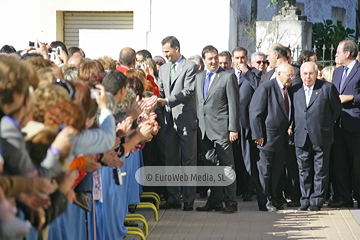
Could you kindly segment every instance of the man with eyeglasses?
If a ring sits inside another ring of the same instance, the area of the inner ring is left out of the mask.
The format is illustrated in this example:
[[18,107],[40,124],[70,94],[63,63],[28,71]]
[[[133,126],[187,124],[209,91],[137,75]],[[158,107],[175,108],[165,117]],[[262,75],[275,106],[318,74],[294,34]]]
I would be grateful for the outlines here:
[[266,82],[258,87],[255,92],[250,103],[249,117],[252,137],[256,144],[259,150],[259,159],[257,162],[257,167],[259,174],[259,181],[255,182],[256,191],[259,209],[261,211],[268,211],[272,212],[282,209],[284,207],[276,202],[276,190],[279,179],[284,166],[286,155],[286,146],[288,142],[288,129],[290,125],[291,107],[291,103],[288,94],[287,88],[291,83],[294,78],[294,70],[292,66],[286,62],[278,66],[275,79]]
[[342,104],[342,108],[340,116],[336,121],[334,130],[335,140],[333,146],[334,150],[335,188],[334,201],[327,206],[336,208],[343,207],[353,207],[353,198],[357,200],[358,208],[360,208],[360,120],[360,63],[355,60],[358,54],[358,46],[353,40],[344,40],[338,45],[335,57],[335,62],[341,66],[334,70],[332,82],[338,90],[340,99]]
[[299,167],[301,195],[300,201],[301,205],[298,210],[303,211],[319,211],[323,205],[328,187],[329,181],[330,149],[334,139],[333,125],[340,113],[341,109],[341,104],[338,92],[333,84],[317,79],[318,72],[318,68],[315,62],[306,62],[301,65],[301,77],[303,82],[295,85],[290,90],[290,95],[292,95],[293,105],[293,117],[294,139],[297,162]]
[[254,52],[251,56],[251,66],[262,72],[262,74],[265,74],[267,72],[267,68],[269,64],[267,60],[266,59],[266,55],[262,52]]

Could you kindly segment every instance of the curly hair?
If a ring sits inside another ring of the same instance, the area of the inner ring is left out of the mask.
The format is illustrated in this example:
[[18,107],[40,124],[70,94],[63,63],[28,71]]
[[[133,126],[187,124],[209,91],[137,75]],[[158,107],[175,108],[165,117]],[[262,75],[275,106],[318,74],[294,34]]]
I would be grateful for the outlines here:
[[45,113],[57,103],[60,101],[65,100],[70,100],[70,98],[69,94],[66,89],[59,85],[51,84],[46,84],[48,85],[43,85],[36,89],[35,94],[34,106],[32,114],[33,119],[38,122],[44,122],[44,119]]
[[67,100],[64,100],[59,102],[51,108],[45,113],[44,122],[45,126],[52,126],[57,128],[61,125],[71,126],[80,131],[84,129],[85,127],[85,114],[82,108],[78,105],[77,104]]
[[39,86],[45,85],[53,82],[54,80],[59,79],[63,79],[64,77],[62,72],[59,68],[57,69],[53,67],[46,67],[38,70],[37,69],[37,73],[39,80]]
[[25,61],[29,62],[34,68],[36,71],[42,68],[48,67],[52,67],[53,66],[51,61],[43,58],[42,56],[38,56],[36,55],[32,56],[30,53],[29,55],[26,59],[25,57]]
[[89,60],[91,61],[86,61],[80,64],[78,71],[78,78],[79,80],[88,81],[93,76],[99,75],[101,73],[105,72],[104,68],[99,61],[95,60]]
[[97,59],[103,66],[105,70],[116,70],[116,61],[112,59],[112,58],[108,56],[105,56],[102,58]]
[[35,89],[38,83],[38,78],[34,70],[31,65],[24,61],[15,58],[11,58],[4,56],[0,56],[0,104],[11,104],[13,101],[13,93],[23,94],[27,94],[30,84]]

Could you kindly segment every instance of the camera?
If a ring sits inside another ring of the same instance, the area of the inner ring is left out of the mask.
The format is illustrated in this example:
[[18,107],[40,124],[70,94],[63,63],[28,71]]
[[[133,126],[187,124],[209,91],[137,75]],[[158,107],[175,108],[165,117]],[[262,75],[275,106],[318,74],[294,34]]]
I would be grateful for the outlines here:
[[51,53],[56,53],[58,56],[60,53],[60,49],[58,48],[51,48]]
[[101,91],[99,90],[101,89],[93,89],[89,90],[91,91],[91,99],[96,99],[96,93]]
[[29,41],[29,47],[37,47],[38,45],[36,41],[32,42],[33,41]]
[[142,68],[142,64],[138,64],[134,67],[137,68]]

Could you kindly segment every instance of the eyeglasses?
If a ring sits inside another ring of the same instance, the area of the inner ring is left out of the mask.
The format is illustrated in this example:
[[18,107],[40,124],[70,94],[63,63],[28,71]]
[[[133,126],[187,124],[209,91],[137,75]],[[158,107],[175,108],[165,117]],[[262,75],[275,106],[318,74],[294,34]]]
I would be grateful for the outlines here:
[[265,65],[270,63],[267,61],[256,61],[256,63],[260,65],[262,63]]
[[282,72],[282,73],[288,77],[289,78],[294,79],[295,77],[295,75],[287,74],[286,74]]
[[75,89],[75,88],[68,80],[64,80],[58,79],[54,81],[53,84],[56,84],[61,86],[65,88],[69,93],[71,99],[74,99]]

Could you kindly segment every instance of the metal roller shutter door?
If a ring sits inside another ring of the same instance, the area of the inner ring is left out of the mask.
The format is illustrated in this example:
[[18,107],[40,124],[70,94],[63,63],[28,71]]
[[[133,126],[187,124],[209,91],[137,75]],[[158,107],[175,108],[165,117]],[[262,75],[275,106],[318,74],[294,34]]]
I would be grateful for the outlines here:
[[[68,48],[74,46],[79,47],[80,44],[86,43],[87,46],[90,41],[93,41],[95,46],[97,44],[93,37],[99,36],[99,31],[101,34],[102,30],[105,34],[113,31],[114,32],[119,32],[119,30],[133,30],[133,12],[64,12],[64,42]],[[93,32],[95,34],[89,34],[89,32]],[[86,34],[81,34],[81,32],[88,33]]]

